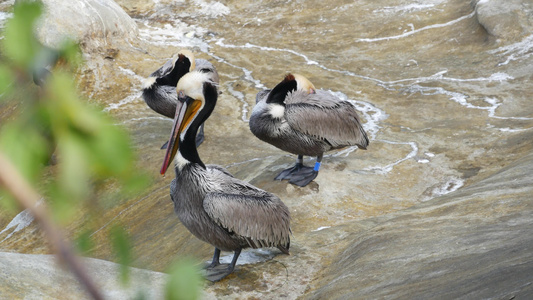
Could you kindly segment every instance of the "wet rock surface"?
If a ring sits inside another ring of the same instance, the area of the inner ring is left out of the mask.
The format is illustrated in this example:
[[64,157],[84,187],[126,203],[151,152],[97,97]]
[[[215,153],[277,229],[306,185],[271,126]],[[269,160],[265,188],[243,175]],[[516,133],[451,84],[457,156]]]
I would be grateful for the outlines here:
[[532,294],[531,275],[533,271],[533,254],[530,250],[533,245],[533,238],[527,233],[533,225],[532,180],[533,155],[530,154],[487,178],[450,194],[400,212],[376,219],[376,225],[369,229],[350,234],[346,239],[350,240],[349,246],[337,256],[332,264],[321,273],[324,277],[315,284],[317,290],[311,293],[310,298],[318,299],[344,297],[352,299],[379,298],[406,299],[410,298],[471,299],[528,299]]
[[55,48],[60,46],[63,41],[67,38],[71,39],[81,44],[84,49],[85,53],[95,49],[104,49],[114,44],[127,43],[137,38],[137,27],[135,21],[115,2],[111,0],[101,0],[73,1],[68,5],[64,5],[64,2],[55,0],[42,0],[44,9],[42,17],[36,27],[36,35],[43,44],[49,47]]
[[[0,273],[2,280],[0,287],[0,298],[5,299],[86,299],[87,295],[84,289],[68,271],[59,267],[54,255],[36,255],[13,253],[0,253]],[[122,284],[120,280],[120,270],[118,265],[108,261],[87,258],[83,260],[87,271],[102,289],[103,296],[107,299],[133,299],[143,294],[149,299],[162,299],[164,294],[163,288],[166,278],[166,274],[145,270],[131,269],[131,282],[127,285]]]
[[[224,165],[235,176],[278,195],[292,211],[291,256],[281,255],[277,250],[245,251],[235,272],[222,282],[206,285],[204,298],[492,298],[531,297],[531,239],[527,235],[532,213],[531,185],[533,114],[530,95],[533,66],[529,1],[512,1],[501,10],[502,1],[463,1],[447,0],[344,3],[340,1],[281,1],[258,4],[252,1],[162,1],[152,2],[117,0],[139,28],[135,38],[121,41],[118,35],[110,46],[86,54],[87,64],[77,75],[83,95],[102,106],[131,132],[141,165],[153,176],[153,184],[143,193],[131,199],[109,199],[97,227],[91,228],[96,247],[91,256],[106,260],[115,259],[103,241],[107,229],[114,224],[123,224],[132,236],[136,267],[161,272],[177,257],[193,256],[199,260],[209,260],[214,249],[190,235],[175,217],[169,195],[170,175],[162,179],[158,174],[164,153],[158,149],[169,135],[171,121],[151,111],[139,97],[143,79],[183,48],[192,49],[198,57],[210,60],[219,69],[221,94],[213,116],[206,122],[206,140],[199,150],[203,162]],[[327,153],[317,179],[304,189],[272,179],[282,170],[293,164],[296,158],[256,139],[248,130],[248,119],[258,91],[275,86],[286,72],[297,72],[309,78],[317,88],[324,88],[355,104],[371,140],[367,152],[351,148]],[[22,215],[0,215],[0,251],[30,254],[50,253],[37,227]],[[72,237],[88,229],[82,217],[67,228]],[[26,276],[15,277],[23,286]]]
[[533,26],[531,19],[533,12],[533,1],[527,1],[517,0],[505,1],[501,0],[489,1],[476,0],[471,2],[475,7],[476,17],[481,26],[485,28],[489,34],[499,39],[510,41],[517,40],[527,36],[532,32]]

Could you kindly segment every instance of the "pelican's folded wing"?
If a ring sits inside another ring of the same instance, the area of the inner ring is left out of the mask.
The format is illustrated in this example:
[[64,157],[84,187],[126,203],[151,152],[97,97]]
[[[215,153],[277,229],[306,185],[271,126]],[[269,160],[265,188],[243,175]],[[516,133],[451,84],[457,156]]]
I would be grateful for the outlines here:
[[369,142],[358,115],[354,107],[350,102],[341,100],[332,94],[322,90],[318,90],[316,94],[309,94],[304,91],[296,91],[292,93],[286,98],[285,117],[288,123],[293,129],[316,138],[327,140],[334,147],[339,147],[351,145],[356,145],[365,150]]
[[290,225],[290,214],[288,209],[278,197],[239,180],[232,180],[230,189],[225,185],[224,192],[213,192],[206,195],[203,206],[208,215],[217,223],[221,226],[247,240],[250,246],[254,248],[263,247],[275,247],[279,245],[286,245],[289,243]]

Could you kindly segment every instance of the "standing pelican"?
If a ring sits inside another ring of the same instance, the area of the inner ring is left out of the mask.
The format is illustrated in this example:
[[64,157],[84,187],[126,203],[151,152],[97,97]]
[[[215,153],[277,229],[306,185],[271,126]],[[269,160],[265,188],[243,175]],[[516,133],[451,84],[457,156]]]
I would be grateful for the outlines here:
[[[257,94],[256,101],[249,123],[252,133],[260,139],[277,147],[282,150],[298,155],[297,164],[293,167],[282,171],[275,179],[279,180],[288,179],[290,183],[303,187],[315,179],[318,173],[324,152],[349,146],[355,145],[364,150],[370,142],[361,124],[358,114],[350,102],[344,101],[324,90],[316,90],[313,84],[306,78],[297,74],[288,74],[274,89],[262,91]],[[303,155],[317,157],[314,168],[303,166]]]
[[[174,118],[177,100],[176,87],[180,79],[188,72],[195,70],[205,73],[209,75],[210,80],[218,84],[219,77],[215,67],[208,61],[204,59],[195,59],[193,52],[186,50],[182,50],[178,53],[178,57],[174,62],[171,58],[161,67],[150,75],[145,81],[143,88],[142,97],[149,107],[156,112],[170,118]],[[196,139],[197,147],[204,141],[204,128],[203,123]]]
[[[243,248],[276,247],[288,255],[290,240],[290,213],[287,207],[278,197],[234,177],[223,168],[216,165],[204,165],[198,154],[195,137],[199,127],[210,115],[214,108],[218,97],[216,85],[205,72],[192,71],[183,76],[177,85],[178,99],[174,123],[161,173],[164,174],[175,156],[175,171],[176,177],[171,184],[170,194],[178,217],[184,226],[198,238],[214,246],[215,250],[212,262],[207,268],[207,280],[218,281],[231,273]],[[227,268],[219,263],[220,250],[235,252],[231,263]]]

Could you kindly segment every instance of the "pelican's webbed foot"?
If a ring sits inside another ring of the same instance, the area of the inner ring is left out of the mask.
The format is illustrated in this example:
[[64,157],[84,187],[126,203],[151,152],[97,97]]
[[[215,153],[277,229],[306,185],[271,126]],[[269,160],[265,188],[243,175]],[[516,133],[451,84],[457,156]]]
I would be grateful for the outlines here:
[[297,173],[292,175],[289,181],[289,183],[302,187],[304,187],[307,185],[317,177],[318,173],[319,172],[314,170],[314,168],[308,167],[307,167],[306,168]]
[[233,272],[238,258],[241,252],[241,249],[236,250],[231,263],[229,264],[220,264],[219,260],[220,254],[220,250],[217,248],[215,248],[213,259],[210,265],[207,265],[203,274],[206,279],[212,282],[217,282],[224,278]]
[[307,185],[317,177],[318,173],[321,163],[322,158],[322,154],[317,156],[317,160],[314,167],[308,167],[303,165],[303,155],[298,155],[298,159],[296,164],[291,168],[282,171],[279,175],[275,177],[275,180],[279,180],[288,179],[289,183],[297,185],[303,187]]
[[216,266],[211,268],[206,269],[204,275],[205,279],[206,279],[212,282],[216,282],[221,280],[233,272],[234,268],[229,264],[220,264]]
[[292,167],[284,170],[278,174],[275,178],[275,180],[284,180],[288,179],[289,180],[301,174],[308,173],[314,170],[312,169],[314,168],[305,166],[302,163],[298,162]]

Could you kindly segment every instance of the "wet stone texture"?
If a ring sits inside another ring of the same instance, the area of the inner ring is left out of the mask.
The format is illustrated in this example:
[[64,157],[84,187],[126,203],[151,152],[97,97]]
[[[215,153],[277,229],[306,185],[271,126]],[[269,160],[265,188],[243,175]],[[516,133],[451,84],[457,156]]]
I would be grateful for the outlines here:
[[[531,19],[533,2],[524,0],[503,1],[415,0],[369,1],[273,1],[259,4],[255,1],[159,1],[121,0],[116,2],[126,13],[116,32],[130,32],[123,37],[87,25],[83,41],[87,65],[76,75],[83,95],[110,113],[131,132],[141,165],[154,178],[151,187],[132,199],[106,199],[107,206],[96,226],[90,228],[96,245],[90,256],[111,262],[115,258],[104,243],[106,230],[113,224],[123,224],[133,238],[134,266],[159,274],[176,258],[191,256],[199,260],[210,260],[213,248],[190,235],[175,217],[168,192],[172,173],[163,178],[158,175],[164,153],[158,149],[168,137],[171,121],[152,112],[139,97],[143,79],[183,48],[191,49],[198,57],[210,60],[219,69],[221,94],[216,109],[206,124],[206,140],[199,150],[203,162],[223,165],[235,176],[278,195],[292,211],[291,256],[282,255],[275,249],[244,251],[235,272],[221,282],[205,284],[205,299],[263,298],[344,299],[480,298],[525,299],[532,297],[531,233],[533,184],[532,175],[533,106],[530,99],[533,69],[533,40]],[[293,164],[296,158],[254,138],[247,126],[257,91],[274,86],[288,71],[303,74],[316,85],[352,102],[360,112],[371,141],[367,151],[350,148],[328,153],[316,180],[304,189],[272,179],[283,169]],[[29,255],[50,253],[38,229],[25,214],[13,215],[0,214],[0,251]],[[23,284],[29,280],[14,264],[5,264],[23,294],[33,287]],[[80,219],[67,227],[70,237],[87,230],[82,211]],[[49,268],[49,260],[27,255],[38,267]],[[1,4],[0,22],[9,16],[9,2]],[[43,284],[36,287],[44,295],[56,295]],[[9,288],[0,282],[0,292]],[[115,10],[115,5],[99,5]]]

